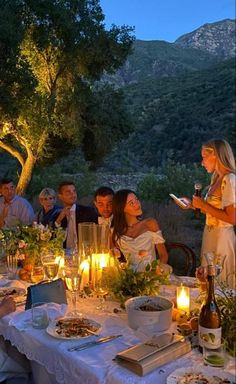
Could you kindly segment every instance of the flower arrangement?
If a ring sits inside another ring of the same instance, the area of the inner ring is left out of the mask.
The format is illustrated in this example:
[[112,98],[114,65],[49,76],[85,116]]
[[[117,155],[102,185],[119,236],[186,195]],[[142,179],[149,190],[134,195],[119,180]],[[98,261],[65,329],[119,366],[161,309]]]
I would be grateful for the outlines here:
[[148,295],[155,295],[159,293],[159,284],[169,284],[170,271],[165,271],[164,265],[161,264],[159,260],[154,260],[151,264],[147,264],[144,271],[139,271],[139,268],[133,269],[130,266],[129,261],[126,263],[118,263],[118,260],[114,267],[106,268],[105,271],[105,278],[110,291],[114,296],[120,303],[122,308],[124,307],[124,303],[128,298],[137,296]]
[[40,254],[44,248],[53,252],[53,253],[61,251],[65,237],[64,229],[60,228],[53,229],[43,225],[34,223],[32,226],[18,226],[14,228],[8,229],[0,229],[0,242],[2,246],[5,250],[6,254],[16,254],[19,260],[24,260],[27,256],[31,258],[31,262],[35,262],[37,258],[40,258]]

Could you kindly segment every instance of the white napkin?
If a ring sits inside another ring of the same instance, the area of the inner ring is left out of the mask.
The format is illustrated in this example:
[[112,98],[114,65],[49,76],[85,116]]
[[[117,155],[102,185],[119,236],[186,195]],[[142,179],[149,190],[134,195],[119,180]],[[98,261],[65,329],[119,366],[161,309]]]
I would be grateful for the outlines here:
[[[22,312],[16,313],[15,313],[13,318],[10,320],[9,325],[13,326],[20,330],[24,330],[30,326],[31,326],[32,318],[32,310],[30,309]],[[44,308],[46,308],[48,316],[50,320],[54,320],[56,319],[64,316],[67,310],[67,305],[65,304],[47,303],[41,306]]]
[[28,283],[24,282],[20,280],[11,280],[3,278],[1,279],[0,280],[0,287],[9,287],[18,288],[22,288],[26,290],[28,285],[31,285]]

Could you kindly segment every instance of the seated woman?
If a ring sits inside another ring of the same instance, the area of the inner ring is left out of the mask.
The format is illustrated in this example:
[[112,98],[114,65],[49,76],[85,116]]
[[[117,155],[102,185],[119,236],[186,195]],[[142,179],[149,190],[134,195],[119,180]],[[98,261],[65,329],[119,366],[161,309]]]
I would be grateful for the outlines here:
[[142,219],[140,217],[142,213],[141,203],[135,193],[131,190],[127,189],[123,189],[116,192],[113,198],[113,211],[114,227],[112,235],[112,242],[114,246],[120,249],[120,250],[125,256],[130,258],[130,262],[132,267],[138,270],[143,270],[146,264],[157,258],[156,257],[156,251],[158,252],[161,263],[167,263],[168,259],[168,254],[165,246],[165,242],[158,224],[156,220],[152,218]]
[[42,207],[40,211],[36,214],[34,221],[38,224],[42,224],[45,226],[47,225],[53,228],[54,228],[55,224],[55,221],[59,214],[62,209],[62,208],[56,205],[55,206],[56,198],[56,193],[53,189],[49,188],[45,188],[40,192],[39,197],[39,201]]

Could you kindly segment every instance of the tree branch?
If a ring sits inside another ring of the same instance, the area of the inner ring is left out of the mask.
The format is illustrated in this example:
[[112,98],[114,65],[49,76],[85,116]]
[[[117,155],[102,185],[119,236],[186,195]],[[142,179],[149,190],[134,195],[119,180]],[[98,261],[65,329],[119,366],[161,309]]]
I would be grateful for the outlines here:
[[23,157],[20,153],[19,151],[18,151],[13,147],[5,143],[1,140],[0,141],[0,147],[9,153],[19,161],[22,167],[24,166],[25,162],[24,158]]

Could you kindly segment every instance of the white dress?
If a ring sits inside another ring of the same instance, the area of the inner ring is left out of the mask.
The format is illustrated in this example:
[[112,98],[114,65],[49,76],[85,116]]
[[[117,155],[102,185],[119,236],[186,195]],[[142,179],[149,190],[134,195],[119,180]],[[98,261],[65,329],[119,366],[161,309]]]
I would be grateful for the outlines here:
[[[152,231],[147,231],[134,238],[124,235],[116,242],[118,246],[124,255],[129,261],[131,267],[136,270],[140,271],[144,270],[146,265],[152,261],[156,259],[156,252],[155,245],[160,243],[164,243],[165,241],[162,235],[161,231],[154,232]],[[145,251],[145,256],[139,255],[140,251]]]
[[[217,259],[225,258],[223,266],[223,270],[219,276],[219,281],[226,281],[231,288],[235,288],[235,253],[236,239],[233,225],[218,219],[206,213],[206,223],[203,234],[202,247],[201,254],[202,260],[201,264],[204,266],[208,264],[205,255],[208,253],[214,253]],[[230,205],[236,205],[235,187],[236,181],[236,175],[232,173],[229,173],[222,178],[221,189],[222,197],[208,195],[205,200],[213,206],[217,208],[222,209]]]

